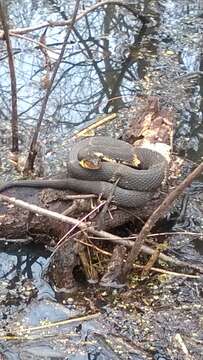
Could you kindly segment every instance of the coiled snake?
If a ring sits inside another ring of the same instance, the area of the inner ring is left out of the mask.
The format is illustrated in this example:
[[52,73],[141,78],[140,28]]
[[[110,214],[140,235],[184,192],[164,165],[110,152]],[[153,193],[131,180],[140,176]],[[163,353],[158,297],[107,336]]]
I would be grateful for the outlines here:
[[[69,189],[81,193],[91,193],[99,195],[102,194],[104,198],[108,198],[109,194],[113,191],[114,182],[118,179],[118,184],[115,188],[113,194],[113,201],[118,205],[130,208],[143,206],[152,198],[155,191],[161,184],[165,176],[167,169],[167,162],[164,156],[157,152],[146,148],[136,148],[126,142],[109,137],[103,136],[96,136],[83,139],[74,144],[68,156],[67,167],[68,171],[67,178],[63,179],[49,180],[27,180],[8,182],[0,188],[0,193],[10,188],[15,187],[51,188],[63,190]],[[81,164],[81,161],[88,160],[97,157],[102,160],[97,169],[84,168]],[[134,167],[135,162],[139,163],[140,170]],[[110,159],[112,161],[102,161]]]

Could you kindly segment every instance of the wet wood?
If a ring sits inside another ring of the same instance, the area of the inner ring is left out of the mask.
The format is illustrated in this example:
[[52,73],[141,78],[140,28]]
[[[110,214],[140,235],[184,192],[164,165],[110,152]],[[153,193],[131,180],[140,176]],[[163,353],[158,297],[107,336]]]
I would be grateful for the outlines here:
[[[47,245],[55,246],[58,242],[70,229],[72,225],[61,222],[56,219],[48,218],[42,215],[31,214],[29,210],[21,209],[20,210],[13,206],[0,202],[0,238],[27,238],[32,239],[32,242],[43,243]],[[124,139],[139,146],[145,145],[161,144],[162,148],[165,147],[165,153],[167,157],[172,143],[171,141],[173,128],[172,113],[161,108],[157,99],[153,98],[145,100],[141,100],[140,105],[136,110],[132,108],[133,114],[133,118],[128,129],[124,133]],[[69,216],[79,219],[89,212],[92,203],[92,199],[81,200],[76,206],[70,199],[66,200],[66,195],[73,195],[73,192],[67,192],[46,189],[46,190],[27,188],[15,188],[4,191],[4,194],[39,206],[46,209],[58,212],[60,214],[68,212]],[[166,191],[157,192],[157,197],[143,208],[129,210],[123,209],[119,209],[115,206],[110,206],[110,212],[106,213],[102,222],[103,230],[112,230],[125,224],[130,222],[131,226],[141,228],[143,224],[146,220],[160,204],[166,195]],[[65,266],[64,253],[69,254],[73,254],[73,242],[71,241],[64,244],[66,250],[59,248],[59,252],[51,261],[46,274],[57,288],[66,287],[70,283],[70,288],[74,287],[72,274],[74,268],[77,264],[77,255],[71,256],[72,261]],[[91,219],[92,225],[96,230],[99,218],[96,213]],[[64,269],[66,276],[62,276],[63,270],[60,269]],[[63,279],[68,278],[68,283]],[[70,276],[67,276],[68,271]],[[70,213],[68,211],[75,211]]]
[[173,112],[160,106],[159,99],[156,97],[150,97],[146,99],[140,99],[138,106],[133,114],[133,120],[130,125],[125,135],[125,140],[138,146],[143,146],[147,144],[151,144],[162,143],[166,147],[172,151],[173,130],[174,124],[174,119]]

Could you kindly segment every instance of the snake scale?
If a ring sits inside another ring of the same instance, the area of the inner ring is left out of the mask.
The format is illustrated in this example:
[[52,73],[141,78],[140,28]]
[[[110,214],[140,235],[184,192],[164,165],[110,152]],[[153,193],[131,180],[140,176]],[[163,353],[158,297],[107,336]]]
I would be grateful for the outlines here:
[[[17,187],[53,188],[63,190],[69,189],[81,193],[91,193],[99,195],[102,194],[104,198],[108,198],[113,191],[114,183],[118,178],[118,184],[115,188],[113,194],[113,201],[118,205],[129,208],[133,208],[143,206],[153,197],[154,193],[161,184],[165,176],[167,169],[167,162],[164,156],[157,152],[146,148],[135,147],[124,141],[105,136],[96,136],[83,139],[75,143],[69,153],[67,164],[67,178],[63,179],[49,180],[27,180],[8,182],[0,188],[0,193],[10,188]],[[105,157],[119,161],[102,161],[100,169],[95,169],[83,168],[79,162],[93,153],[103,154]],[[131,165],[136,156],[140,163],[140,169],[130,166],[123,163],[124,161]]]

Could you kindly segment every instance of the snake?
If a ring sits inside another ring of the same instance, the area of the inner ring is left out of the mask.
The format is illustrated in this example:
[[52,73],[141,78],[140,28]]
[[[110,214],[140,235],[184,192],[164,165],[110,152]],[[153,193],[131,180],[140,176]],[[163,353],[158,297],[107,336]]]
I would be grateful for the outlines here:
[[[166,176],[168,163],[165,157],[159,152],[143,147],[136,147],[122,140],[106,136],[95,136],[85,138],[76,142],[72,147],[68,155],[67,166],[67,177],[64,179],[59,179],[24,180],[8,182],[0,187],[0,194],[9,188],[18,187],[51,188],[61,190],[72,190],[76,192],[83,193],[102,195],[105,200],[112,196],[112,202],[119,206],[127,208],[135,208],[143,206],[152,199],[155,193],[160,186]],[[99,165],[95,167],[85,167],[81,165],[84,160],[90,161],[95,158],[99,158]],[[134,166],[135,161],[139,164],[139,168]],[[117,186],[114,185],[117,180]]]

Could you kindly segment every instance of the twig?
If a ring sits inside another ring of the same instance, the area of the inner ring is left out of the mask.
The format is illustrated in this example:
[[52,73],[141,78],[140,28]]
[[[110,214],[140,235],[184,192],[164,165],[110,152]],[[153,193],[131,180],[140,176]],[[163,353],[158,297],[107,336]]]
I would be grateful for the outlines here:
[[104,206],[99,214],[97,218],[97,226],[99,229],[103,227],[104,223],[104,217],[108,209],[113,197],[118,183],[119,183],[120,178],[121,177],[117,178],[113,185],[112,189],[108,197]]
[[88,247],[92,248],[98,252],[104,255],[111,257],[112,255],[112,253],[106,251],[101,249],[97,246],[93,244],[88,243],[84,241],[77,239],[76,240],[77,242],[82,244]]
[[22,200],[16,199],[13,197],[9,197],[5,195],[0,194],[0,201],[4,201],[10,203],[19,207],[27,210],[33,213],[35,213],[46,216],[52,218],[56,220],[59,220],[63,222],[78,226],[82,229],[86,229],[87,225],[88,224],[82,223],[80,223],[80,221],[70,217],[59,214],[53,211],[48,210],[40,207],[36,205],[30,204]]
[[[156,233],[148,234],[147,237],[168,236],[166,235],[170,235],[173,236],[178,235],[186,235],[191,236],[198,237],[202,238],[203,236],[203,232],[193,232],[185,231],[181,231],[179,232],[168,232]],[[131,235],[127,237],[122,237],[123,240],[136,240],[138,236],[139,235]],[[90,236],[91,239],[102,240],[102,237]],[[107,238],[104,239],[108,240]],[[120,237],[117,238],[120,239]],[[110,237],[109,240],[111,240]]]
[[14,239],[0,238],[0,242],[1,244],[4,243],[4,245],[11,244],[16,244],[14,245],[23,244],[27,244],[31,242],[32,240],[31,236],[30,238],[20,239],[21,238]]
[[155,253],[151,255],[151,256],[147,262],[144,266],[142,272],[142,276],[146,276],[147,274],[151,269],[158,259],[159,255],[161,251],[161,246],[158,246],[155,250],[154,252]]
[[194,179],[200,175],[203,171],[203,161],[195,170],[186,177],[186,179],[181,182],[164,200],[158,208],[154,211],[145,224],[142,229],[138,236],[136,241],[133,246],[127,258],[126,264],[124,266],[123,273],[123,277],[124,281],[127,275],[133,267],[133,263],[136,259],[140,252],[146,236],[148,235],[152,228],[163,214],[165,213],[176,198],[182,193],[184,189],[190,185]]
[[33,327],[24,328],[18,329],[18,332],[20,335],[29,333],[34,332],[40,330],[54,328],[58,328],[58,327],[77,322],[81,322],[91,320],[99,317],[100,315],[100,313],[94,313],[96,314],[91,314],[84,316],[77,317],[64,320],[60,320],[55,322],[52,322],[45,324]]
[[18,125],[17,104],[17,95],[16,82],[15,69],[11,43],[9,35],[8,22],[6,12],[6,8],[4,0],[0,0],[0,17],[2,24],[4,32],[4,35],[6,43],[8,55],[8,61],[10,74],[11,84],[12,107],[12,119],[11,123],[12,133],[12,146],[11,151],[17,153],[19,149],[18,142]]
[[[169,275],[172,276],[182,277],[198,279],[201,277],[199,275],[195,275],[183,273],[181,273],[170,271],[164,269],[153,267],[152,266],[150,270],[156,272]],[[144,269],[145,266],[141,265],[134,264],[133,267],[134,268],[140,269]]]
[[[151,267],[150,270],[156,272],[163,274],[166,274],[172,276],[182,277],[198,279],[201,277],[198,275],[187,274],[185,273],[180,273],[166,270],[161,268]],[[102,254],[111,257],[112,255],[113,254],[109,252],[101,249],[97,246],[78,239],[76,239],[76,241],[84,245],[92,248]],[[145,265],[143,265],[133,264],[133,268],[135,268],[143,270],[145,269]]]
[[85,220],[101,207],[105,204],[105,201],[104,201],[99,204],[99,205],[86,215],[80,220],[79,220],[77,224],[76,224],[62,237],[55,247],[53,252],[51,256],[52,257],[53,257],[57,250],[62,246],[63,246],[65,241],[64,240],[74,231],[76,227],[80,226],[80,224],[84,223]]
[[92,124],[88,126],[80,131],[76,132],[70,139],[73,139],[82,137],[87,135],[92,132],[99,127],[102,126],[108,122],[109,122],[115,119],[117,115],[116,114],[115,112],[104,117],[98,119]]
[[62,214],[65,215],[65,216],[70,214],[74,212],[78,209],[78,205],[77,201],[73,201],[72,205],[71,205],[65,210],[64,210]]
[[183,339],[179,333],[178,332],[175,336],[175,339],[182,351],[184,355],[185,360],[192,360],[192,357],[191,357]]
[[[201,277],[199,275],[195,275],[183,273],[180,273],[166,270],[161,268],[151,267],[150,270],[151,271],[157,272],[162,274],[166,274],[172,276],[182,277],[198,279]],[[109,257],[113,256],[111,255],[113,254],[109,252],[104,250],[93,244],[88,243],[84,241],[77,239],[76,240],[76,241],[84,245],[92,248],[96,251],[100,253]],[[133,268],[135,268],[143,270],[145,269],[145,265],[143,265],[133,264]]]
[[38,48],[41,47],[45,49],[50,52],[55,54],[58,55],[60,54],[59,51],[56,51],[47,46],[41,42],[39,41],[33,40],[33,39],[19,34],[13,33],[10,31],[9,34],[11,37],[15,37],[23,39],[23,40],[31,42],[35,44]]
[[185,235],[198,237],[199,235],[200,239],[203,235],[203,232],[196,232],[184,231],[180,231],[178,232],[168,232],[158,233],[148,234],[147,237],[163,236],[172,235],[170,236],[179,235]]
[[29,153],[26,162],[24,172],[24,174],[29,174],[29,172],[33,170],[33,169],[35,158],[37,154],[37,148],[36,146],[39,133],[41,126],[42,121],[44,116],[48,100],[52,90],[52,86],[54,81],[61,62],[64,55],[66,46],[72,29],[72,27],[75,21],[79,7],[80,0],[76,0],[75,8],[74,11],[72,19],[70,23],[70,26],[65,37],[61,51],[58,59],[54,68],[53,73],[49,82],[45,96],[43,100],[41,109],[39,117],[35,131],[33,137],[30,147]]
[[[100,239],[106,241],[110,241],[116,244],[123,245],[127,247],[131,248],[134,246],[135,242],[131,240],[125,240],[122,238],[111,234],[104,231],[100,231],[93,229],[94,230],[88,228],[87,230],[91,233],[95,234],[95,236],[97,232],[98,239]],[[197,271],[203,273],[203,267],[198,265],[189,263],[185,261],[179,260],[170,256],[160,253],[159,255],[159,259],[167,263],[170,263],[171,265],[183,267],[188,267]],[[154,254],[155,250],[146,245],[142,245],[141,249],[145,254],[150,255],[150,256]],[[98,236],[101,235],[101,237]]]
[[74,200],[89,199],[95,198],[98,197],[94,194],[81,194],[77,195],[76,194],[72,195],[64,195],[66,196],[62,198],[65,200]]
[[[102,230],[96,230],[93,226],[88,227],[88,224],[79,221],[75,219],[40,207],[36,205],[29,204],[24,201],[9,197],[5,195],[0,194],[0,201],[4,201],[19,207],[38,214],[42,215],[67,223],[78,226],[81,230],[86,230],[94,235],[99,237],[104,240],[110,241],[114,243],[123,245],[127,247],[131,247],[134,245],[134,241],[128,240],[123,240],[122,238],[104,231]],[[189,267],[199,272],[203,272],[203,267],[175,259],[162,253],[159,254],[159,259],[168,263],[178,266],[185,267]],[[141,249],[145,254],[152,255],[154,252],[154,250],[144,244]]]

